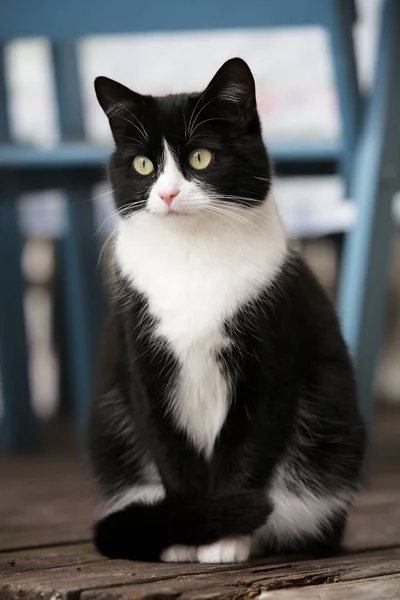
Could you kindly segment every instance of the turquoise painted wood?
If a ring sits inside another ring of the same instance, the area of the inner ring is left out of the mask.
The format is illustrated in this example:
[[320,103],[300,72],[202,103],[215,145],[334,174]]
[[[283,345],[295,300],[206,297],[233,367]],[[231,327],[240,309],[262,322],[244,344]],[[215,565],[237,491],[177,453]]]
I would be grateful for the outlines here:
[[355,19],[355,8],[354,3],[347,0],[339,0],[330,4],[328,29],[330,36],[331,52],[340,107],[341,123],[340,159],[341,173],[344,179],[346,193],[349,193],[354,153],[358,138],[362,114],[362,104],[359,86],[353,36],[353,26]]
[[[104,170],[104,165],[112,149],[108,146],[94,146],[86,142],[72,142],[68,141],[51,149],[36,148],[21,146],[12,146],[0,143],[0,169],[9,169],[15,171],[23,170],[27,172],[45,169],[49,171],[59,169],[76,171],[100,168]],[[281,163],[290,162],[317,161],[321,160],[335,162],[340,156],[343,145],[335,140],[323,140],[321,141],[305,142],[293,144],[286,142],[274,142],[268,144],[269,149],[277,162]]]
[[[18,222],[17,205],[18,191],[17,182],[12,173],[2,173],[1,178],[0,217],[0,376],[4,413],[0,426],[0,445],[9,448],[29,448],[34,445],[37,437],[37,428],[32,408],[28,375],[28,357],[25,321],[23,308],[24,284],[21,268],[21,252],[22,246]],[[0,44],[0,138],[3,143],[9,140],[4,68],[4,55],[3,48]]]
[[[353,67],[354,53],[351,35],[351,28],[355,18],[354,0],[269,0],[263,1],[253,0],[245,4],[228,0],[203,0],[200,11],[198,4],[190,0],[173,0],[173,11],[169,2],[154,0],[150,3],[142,3],[137,0],[116,0],[113,4],[104,0],[92,1],[69,0],[67,10],[63,10],[52,0],[37,0],[33,11],[31,0],[13,0],[0,21],[0,40],[7,40],[19,37],[46,36],[64,48],[68,46],[72,49],[74,41],[82,36],[99,34],[232,28],[320,25],[328,29],[331,37],[335,70],[339,86],[342,114],[345,124],[343,128],[344,144],[330,143],[289,145],[272,148],[272,154],[278,162],[294,162],[325,161],[327,156],[333,161],[343,160],[342,171],[347,175],[346,165],[353,152],[354,142],[353,116],[357,114],[357,85],[352,78],[355,72]],[[0,169],[4,162],[18,164],[21,169],[48,161],[53,165],[64,165],[70,159],[68,149],[63,147],[51,153],[41,150],[37,155],[33,149],[0,149]],[[100,164],[102,150],[83,146],[72,150],[84,162]],[[81,113],[76,94],[74,98],[76,114]],[[68,59],[64,55],[65,64],[60,65],[60,69],[68,68]]]
[[67,203],[68,229],[67,235],[59,242],[62,247],[60,251],[62,260],[58,263],[62,274],[61,281],[65,312],[64,317],[66,326],[62,333],[65,337],[66,361],[62,366],[64,377],[68,379],[68,386],[72,394],[69,409],[74,418],[78,439],[81,444],[85,442],[88,411],[93,392],[94,372],[99,346],[99,337],[103,321],[104,297],[98,265],[99,253],[94,236],[93,213],[92,203],[88,201],[91,193],[91,187],[81,186],[66,188],[65,195]]
[[[329,30],[335,75],[339,93],[343,135],[340,144],[335,144],[292,147],[276,146],[272,153],[282,160],[304,163],[327,159],[340,159],[342,172],[351,192],[360,204],[360,218],[346,245],[344,272],[341,291],[341,310],[345,333],[355,356],[365,414],[370,411],[369,384],[365,376],[365,364],[371,367],[368,376],[372,374],[377,347],[364,353],[364,341],[378,343],[379,337],[366,319],[372,312],[381,323],[384,299],[383,289],[373,288],[369,271],[377,272],[390,251],[381,240],[389,224],[386,196],[389,185],[382,185],[382,176],[375,174],[391,133],[383,124],[383,112],[387,107],[378,97],[377,83],[368,114],[363,119],[354,55],[352,28],[355,17],[354,2],[350,0],[253,0],[244,4],[227,0],[203,0],[200,12],[197,4],[189,0],[174,0],[174,10],[163,0],[141,3],[137,0],[95,1],[70,0],[64,11],[52,0],[37,0],[33,6],[30,0],[13,0],[0,20],[0,40],[45,35],[53,41],[53,59],[63,144],[50,152],[0,145],[0,172],[11,173],[20,183],[19,190],[58,185],[67,190],[68,212],[70,226],[64,249],[65,291],[70,309],[67,322],[70,335],[69,366],[77,413],[82,416],[88,404],[97,325],[92,310],[100,293],[95,279],[88,279],[90,273],[97,273],[93,266],[95,253],[89,243],[93,236],[93,222],[91,211],[85,203],[91,183],[98,179],[108,150],[103,148],[92,148],[84,143],[79,85],[74,44],[77,38],[91,34],[122,33],[239,27],[321,25]],[[389,64],[396,46],[381,42],[381,59],[396,82],[396,76]],[[392,106],[396,90],[387,77],[378,82],[386,87],[386,104]],[[395,17],[396,0],[385,0],[385,11]],[[373,148],[372,135],[376,130],[381,137],[381,150]],[[367,189],[362,176],[366,168],[371,186]],[[389,27],[387,16],[383,27]],[[359,292],[369,295],[367,301]],[[383,281],[384,267],[379,274]],[[357,165],[352,159],[357,155]]]
[[374,404],[373,386],[379,352],[381,344],[387,292],[388,270],[390,262],[390,253],[393,236],[392,203],[393,195],[399,187],[400,101],[400,2],[396,0],[384,0],[373,86],[358,144],[351,188],[352,197],[356,200],[358,211],[357,224],[347,237],[342,268],[339,304],[344,333],[354,358],[363,412],[368,425],[372,424]]
[[[97,246],[97,239],[94,235],[95,230],[91,187],[83,181],[79,184],[68,183],[65,188],[68,227],[66,235],[60,242],[63,246],[60,253],[64,261],[59,265],[61,269],[66,312],[65,321],[67,326],[64,330],[66,350],[66,364],[60,366],[66,370],[64,378],[69,377],[69,385],[72,392],[72,410],[77,428],[78,437],[82,443],[85,438],[87,415],[93,391],[94,370],[96,361],[104,302],[98,262],[99,250]],[[71,142],[84,141],[84,126],[82,110],[81,92],[75,43],[53,43],[51,48],[58,107],[59,125],[62,141]]]
[[[200,4],[192,0],[183,0],[142,2],[138,0],[98,0],[94,1],[70,0],[62,9],[58,3],[53,0],[36,0],[33,8],[31,0],[12,0],[3,13],[0,22],[0,39],[11,39],[19,37],[45,36],[57,41],[71,41],[83,36],[119,33],[212,29],[319,25],[330,27],[330,10],[337,0],[256,0],[245,2],[226,0],[202,0]],[[355,15],[353,0],[340,0],[340,4],[350,6],[352,19]]]
[[0,428],[0,445],[9,449],[28,449],[34,447],[37,440],[37,424],[32,410],[30,389],[28,375],[28,356],[25,323],[23,307],[24,282],[22,277],[20,260],[21,252],[21,244],[16,207],[17,192],[10,184],[8,197],[5,197],[8,182],[2,181],[3,196],[0,203],[0,356],[1,390],[4,412]]

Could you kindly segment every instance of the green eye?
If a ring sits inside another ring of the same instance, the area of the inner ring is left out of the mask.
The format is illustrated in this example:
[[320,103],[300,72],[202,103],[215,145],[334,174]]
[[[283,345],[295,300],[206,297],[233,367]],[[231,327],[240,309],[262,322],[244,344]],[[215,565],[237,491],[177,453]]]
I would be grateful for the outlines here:
[[148,158],[144,156],[139,155],[134,158],[132,165],[135,170],[140,174],[146,176],[151,174],[154,170],[154,166],[151,160]]
[[189,163],[194,169],[198,170],[202,170],[208,167],[212,159],[212,154],[209,150],[205,149],[198,149],[191,152],[188,159]]

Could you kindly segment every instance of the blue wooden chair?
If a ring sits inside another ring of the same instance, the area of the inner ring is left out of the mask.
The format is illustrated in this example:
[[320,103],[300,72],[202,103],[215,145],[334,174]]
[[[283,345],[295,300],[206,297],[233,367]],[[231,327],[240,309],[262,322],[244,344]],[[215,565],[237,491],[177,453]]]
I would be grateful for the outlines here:
[[358,211],[356,224],[347,236],[341,273],[339,300],[339,308],[344,334],[354,359],[363,414],[368,424],[372,423],[374,404],[374,379],[382,337],[386,304],[386,294],[394,225],[392,214],[392,202],[395,192],[399,189],[400,177],[399,149],[400,117],[400,71],[398,61],[400,54],[400,3],[396,0],[384,0],[379,35],[373,83],[369,99],[366,103],[355,153],[349,188],[350,197],[355,201]]
[[16,212],[16,200],[23,191],[56,187],[66,190],[69,227],[63,243],[63,268],[69,338],[68,343],[71,386],[79,432],[83,431],[91,393],[93,366],[98,337],[100,284],[96,277],[96,249],[90,242],[93,238],[93,217],[90,203],[86,202],[91,185],[99,179],[109,149],[92,147],[84,141],[83,124],[75,43],[82,36],[96,34],[250,27],[321,25],[329,31],[342,119],[342,138],[339,144],[314,144],[298,146],[275,145],[271,152],[279,164],[303,166],[305,171],[317,163],[324,165],[337,163],[359,208],[359,217],[346,245],[340,302],[345,334],[355,356],[364,412],[367,417],[371,416],[371,379],[379,346],[384,308],[384,288],[390,236],[389,195],[395,183],[394,176],[383,186],[382,175],[394,161],[394,127],[399,78],[392,63],[400,36],[399,4],[397,0],[385,0],[378,60],[384,74],[378,74],[367,110],[363,118],[352,35],[355,12],[353,0],[269,0],[265,2],[250,0],[245,4],[222,0],[203,0],[200,12],[188,0],[174,0],[174,10],[163,0],[143,4],[135,0],[116,0],[112,2],[70,0],[64,11],[54,0],[14,0],[0,16],[0,44],[18,37],[47,36],[51,41],[62,144],[50,151],[16,146],[9,137],[3,55],[0,48],[0,336],[0,368],[5,406],[2,441],[11,446],[20,447],[35,442],[35,423],[29,399],[26,341],[22,307],[23,283],[20,268],[21,241]]

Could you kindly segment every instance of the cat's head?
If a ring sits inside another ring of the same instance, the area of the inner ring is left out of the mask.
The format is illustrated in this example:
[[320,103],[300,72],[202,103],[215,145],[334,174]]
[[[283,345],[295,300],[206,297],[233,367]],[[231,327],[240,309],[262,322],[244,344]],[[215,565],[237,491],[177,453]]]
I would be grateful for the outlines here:
[[264,202],[269,190],[271,171],[268,156],[263,142],[256,104],[254,79],[248,65],[238,57],[225,62],[202,93],[180,94],[157,97],[142,95],[106,77],[98,77],[95,82],[97,98],[109,120],[116,147],[108,165],[117,208],[122,216],[128,216],[140,210],[168,218],[202,214],[225,214],[231,207],[252,209]]

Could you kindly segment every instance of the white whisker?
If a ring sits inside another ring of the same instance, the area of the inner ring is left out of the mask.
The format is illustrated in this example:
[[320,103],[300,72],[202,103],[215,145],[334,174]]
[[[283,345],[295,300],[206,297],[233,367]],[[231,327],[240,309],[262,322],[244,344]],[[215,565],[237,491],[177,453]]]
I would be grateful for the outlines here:
[[108,190],[108,191],[103,193],[96,196],[91,197],[90,200],[96,200],[98,199],[114,193],[116,190],[117,192],[117,188],[113,188],[115,189]]
[[[142,124],[137,118],[134,114],[129,111],[125,105],[119,103],[114,106],[109,112],[108,110],[107,116],[111,117],[116,116],[123,119],[129,124],[136,128],[138,132],[142,135],[145,141],[148,142],[149,138],[147,133]],[[121,113],[120,115],[121,110],[125,110],[134,118],[138,125],[133,122],[125,117]]]
[[96,237],[103,231],[106,224],[112,219],[116,219],[118,215],[122,216],[126,213],[130,212],[134,209],[142,206],[146,204],[146,200],[139,200],[141,201],[136,201],[117,209],[114,209],[104,220],[93,235],[92,238]]
[[97,269],[98,269],[105,253],[108,249],[111,243],[114,239],[118,231],[114,230],[107,236],[107,237],[103,244],[99,254],[97,265]]
[[211,205],[214,209],[220,213],[237,221],[238,223],[249,226],[249,227],[262,233],[264,233],[262,229],[256,225],[250,217],[256,216],[258,218],[262,221],[264,220],[252,211],[250,212],[247,210],[242,211],[241,214],[237,214],[237,207],[230,205],[229,207],[222,204],[224,203],[215,203]]
[[141,128],[143,135],[148,142],[149,138],[147,132],[142,123],[125,105],[125,108],[129,114],[133,117],[138,124],[139,127]]
[[201,113],[208,105],[216,99],[218,98],[214,96],[213,98],[212,98],[201,107],[198,111],[194,119],[190,130],[189,131],[189,137],[193,133],[195,124]]
[[268,183],[273,183],[273,182],[272,178],[267,178],[258,176],[254,176],[254,178],[259,180],[264,181]]
[[192,119],[198,106],[205,94],[207,90],[207,89],[203,91],[203,92],[198,99],[194,107],[190,117],[188,126],[189,130],[190,131],[191,131],[191,127]]
[[193,129],[192,127],[192,133],[199,127],[203,125],[208,122],[219,120],[228,121],[228,119],[221,117],[216,117],[212,118],[206,119],[197,124]]
[[121,138],[122,139],[126,140],[135,141],[138,145],[143,146],[143,142],[140,140],[131,136],[122,135]]
[[210,205],[205,209],[210,213],[214,213],[212,214],[216,215],[227,223],[235,229],[235,230],[240,232],[240,228],[241,222],[234,222],[228,218],[233,215],[227,212],[220,209],[214,205]]
[[186,140],[188,136],[188,131],[186,117],[182,106],[181,109],[181,110],[184,122],[185,131],[184,135],[185,139]]

